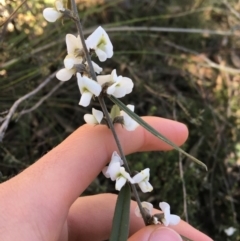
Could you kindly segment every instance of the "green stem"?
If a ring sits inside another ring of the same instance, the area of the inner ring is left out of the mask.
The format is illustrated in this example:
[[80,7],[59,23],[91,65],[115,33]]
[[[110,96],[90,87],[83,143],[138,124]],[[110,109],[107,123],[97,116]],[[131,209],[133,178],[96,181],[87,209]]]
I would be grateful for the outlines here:
[[[75,0],[71,0],[72,12],[73,10],[76,25],[82,44],[85,55],[89,68],[91,76],[93,80],[97,81],[97,79],[91,60],[85,41],[81,23],[78,14],[77,6],[75,2]],[[122,149],[121,145],[109,114],[102,95],[101,94],[98,98],[98,99],[108,123],[108,125],[113,134],[116,144],[118,148],[125,167],[128,172],[131,173],[126,158]],[[135,184],[131,184],[131,187],[133,191],[134,195],[139,207],[140,211],[145,223],[147,226],[147,222],[145,213],[143,208],[141,204],[141,201],[137,192]]]

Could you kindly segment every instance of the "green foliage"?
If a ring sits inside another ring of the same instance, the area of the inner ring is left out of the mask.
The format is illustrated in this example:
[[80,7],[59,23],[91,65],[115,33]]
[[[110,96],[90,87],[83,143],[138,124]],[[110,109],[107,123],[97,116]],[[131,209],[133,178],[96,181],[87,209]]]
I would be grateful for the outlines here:
[[127,183],[120,191],[118,197],[115,209],[113,221],[110,238],[109,241],[125,241],[128,239],[129,231],[129,226],[130,210],[131,192],[130,187]]

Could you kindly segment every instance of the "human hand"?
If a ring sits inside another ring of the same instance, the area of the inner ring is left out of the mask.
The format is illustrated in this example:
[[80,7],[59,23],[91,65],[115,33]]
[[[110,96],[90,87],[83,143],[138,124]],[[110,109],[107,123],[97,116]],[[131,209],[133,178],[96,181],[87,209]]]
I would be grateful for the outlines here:
[[[116,200],[116,195],[110,194],[102,194],[78,198],[100,172],[110,159],[112,154],[117,148],[111,132],[106,126],[99,125],[94,127],[89,125],[84,125],[78,129],[64,141],[34,164],[15,177],[0,185],[0,236],[3,241],[21,240],[28,241],[73,241],[77,240],[90,241],[100,241],[108,239],[110,233]],[[136,204],[132,200],[130,218],[130,241],[181,240],[179,233],[195,241],[210,241],[211,239],[182,220],[178,225],[167,228],[157,225],[144,227],[143,221],[134,215]],[[137,128],[134,132],[128,132],[120,126],[116,126],[117,133],[120,139],[125,154],[141,151],[162,150],[171,150],[170,146],[158,139],[141,127]],[[182,124],[170,120],[153,117],[144,117],[146,121],[169,139],[178,145],[183,144],[187,138],[188,134],[187,128]]]

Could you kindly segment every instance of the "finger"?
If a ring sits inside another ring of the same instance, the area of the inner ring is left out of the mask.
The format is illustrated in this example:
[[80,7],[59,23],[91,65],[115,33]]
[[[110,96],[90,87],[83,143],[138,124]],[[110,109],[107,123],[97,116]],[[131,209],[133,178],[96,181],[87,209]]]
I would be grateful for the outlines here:
[[[113,217],[117,196],[112,194],[102,194],[98,195],[90,196],[78,198],[71,207],[68,216],[69,238],[70,241],[72,240],[99,241],[108,239],[111,231]],[[181,221],[178,225],[169,227],[178,233],[192,240],[197,241],[213,241],[209,237],[194,228],[190,225],[183,221]],[[131,203],[130,220],[130,235],[133,235],[133,240],[140,235],[142,231],[137,235],[137,232],[144,227],[144,223],[142,219],[135,216],[136,202],[132,201]],[[147,238],[153,230],[147,229],[143,240],[147,240]],[[164,227],[160,225],[150,226],[155,228]],[[159,210],[155,209],[155,213],[159,213]],[[175,238],[177,236],[171,233]]]
[[[23,198],[25,198],[25,202],[36,206],[43,205],[47,209],[56,214],[62,209],[61,215],[65,212],[66,215],[70,206],[74,201],[86,188],[99,173],[109,160],[113,151],[118,149],[117,148],[111,132],[106,126],[99,125],[94,127],[89,125],[84,125],[77,130],[58,146],[48,153],[36,163],[27,169],[18,176],[4,184],[9,185]],[[135,131],[131,132],[126,131],[120,126],[116,126],[117,133],[125,153],[127,154],[138,151],[151,150],[167,150],[171,148],[168,145],[158,139],[141,127],[138,127]],[[144,117],[146,121],[160,132],[179,146],[186,140],[188,133],[186,126],[177,122],[165,119],[154,117]],[[15,200],[14,191],[12,194],[11,200]],[[51,198],[46,202],[47,196]],[[57,215],[55,218],[59,218]]]
[[182,241],[182,239],[177,232],[169,228],[163,227],[158,227],[158,225],[150,225],[152,226],[148,226],[141,229],[128,239],[128,241]]

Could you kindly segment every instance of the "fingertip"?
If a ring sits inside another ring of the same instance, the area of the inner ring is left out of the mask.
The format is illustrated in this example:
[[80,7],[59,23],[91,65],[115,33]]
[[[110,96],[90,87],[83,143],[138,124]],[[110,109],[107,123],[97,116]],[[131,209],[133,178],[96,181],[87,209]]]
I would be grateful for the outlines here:
[[137,232],[131,237],[130,236],[129,241],[180,241],[182,240],[179,234],[177,233],[173,230],[165,227],[152,226],[148,226],[143,228]]

